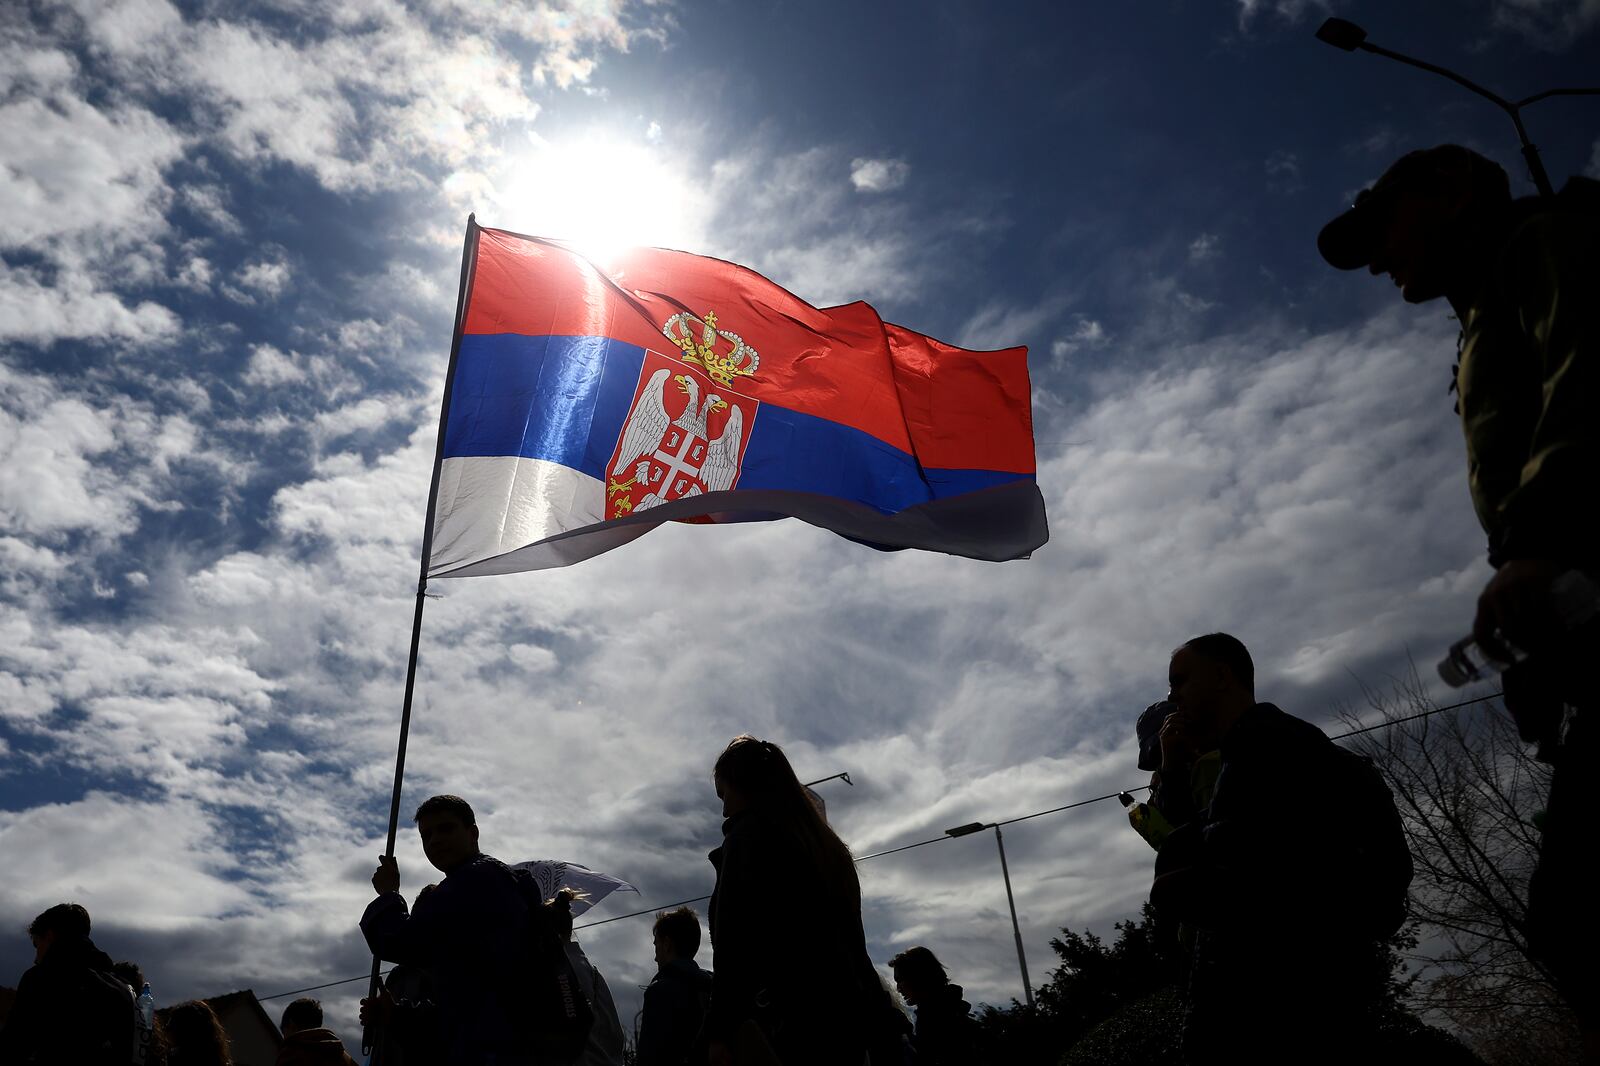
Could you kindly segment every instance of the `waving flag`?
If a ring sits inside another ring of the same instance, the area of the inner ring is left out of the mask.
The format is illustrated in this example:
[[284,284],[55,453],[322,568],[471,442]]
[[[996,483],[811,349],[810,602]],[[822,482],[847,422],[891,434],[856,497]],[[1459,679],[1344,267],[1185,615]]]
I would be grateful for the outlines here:
[[571,909],[574,916],[582,915],[615,891],[639,892],[634,886],[610,875],[591,870],[581,864],[545,859],[525,861],[513,864],[513,869],[526,869],[531,873],[544,899],[552,898],[561,888],[571,888],[583,893],[583,898],[572,900]]
[[794,517],[876,547],[929,549],[991,561],[1023,557],[1048,539],[1042,498],[1036,485],[1026,348],[981,353],[960,349],[884,321],[865,302],[818,310],[750,270],[723,261],[660,249],[637,249],[602,267],[562,243],[470,225],[455,349],[446,395],[440,470],[427,574],[432,577],[486,575],[567,565],[619,546],[667,520],[726,522]]

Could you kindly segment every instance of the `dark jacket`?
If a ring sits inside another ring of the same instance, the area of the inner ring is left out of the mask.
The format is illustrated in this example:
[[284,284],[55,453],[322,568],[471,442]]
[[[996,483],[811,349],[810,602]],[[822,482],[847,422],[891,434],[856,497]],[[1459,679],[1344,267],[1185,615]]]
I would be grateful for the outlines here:
[[527,1054],[515,1020],[523,1015],[515,1003],[525,966],[529,913],[512,871],[497,860],[481,854],[451,870],[414,914],[399,893],[382,894],[370,903],[359,924],[370,948],[381,959],[425,968],[433,980],[441,1034],[452,1066],[476,1066],[497,1055],[496,1063],[520,1061],[510,1056]]
[[761,812],[748,812],[724,821],[724,844],[709,855],[718,875],[708,912],[713,949],[713,994],[705,1034],[732,1044],[742,1023],[754,1019],[786,1066],[806,1066],[821,1062],[853,1063],[860,1060],[872,1038],[873,1028],[895,1010],[868,957],[861,920],[859,886],[852,866],[847,869],[848,883],[829,892],[795,834]]
[[335,1033],[325,1027],[299,1031],[285,1038],[275,1061],[275,1066],[355,1066],[355,1062],[347,1052],[343,1043]]
[[918,1066],[968,1066],[976,1060],[975,1033],[970,1004],[963,999],[963,987],[948,982],[917,1005],[914,1042]]
[[0,1066],[67,1063],[95,1066],[127,1063],[132,1055],[134,1020],[132,991],[109,973],[114,962],[87,937],[58,939],[40,961],[26,971],[19,982],[13,1007],[0,1034]]
[[713,977],[692,960],[676,958],[661,968],[645,989],[637,1049],[637,1066],[682,1066],[693,1047],[710,1001]]
[[[1369,1037],[1360,1026],[1383,987],[1373,915],[1379,912],[1374,878],[1399,863],[1408,882],[1411,866],[1391,797],[1360,757],[1336,747],[1321,730],[1268,704],[1257,704],[1241,717],[1220,743],[1221,769],[1208,811],[1170,836],[1158,854],[1152,901],[1163,914],[1197,928],[1184,1039],[1187,1060],[1194,1063],[1268,1061],[1303,1053],[1307,1062],[1358,1054]],[[1284,944],[1293,941],[1292,979],[1284,976]],[[1399,883],[1396,904],[1403,907],[1404,883]],[[1369,786],[1379,791],[1363,799],[1359,790]],[[1380,857],[1377,846],[1400,849]],[[1384,824],[1374,826],[1373,810]]]
[[1582,516],[1593,503],[1600,457],[1600,301],[1600,217],[1560,204],[1585,191],[1579,180],[1563,191],[1554,211],[1550,201],[1518,202],[1525,219],[1511,226],[1507,240],[1462,318],[1461,350],[1456,383],[1467,452],[1469,485],[1479,520],[1488,535],[1491,565],[1519,558],[1550,559],[1587,570],[1600,561],[1600,539]]
[[[1369,896],[1379,859],[1409,866],[1397,815],[1386,790],[1360,757],[1337,747],[1319,728],[1262,702],[1240,717],[1220,744],[1221,766],[1210,805],[1198,819],[1173,834],[1158,853],[1153,900],[1196,928],[1244,935],[1255,930],[1281,930],[1279,923],[1301,923],[1313,913],[1319,928],[1373,940],[1364,930],[1372,918],[1351,902]],[[1358,811],[1353,788],[1365,781],[1383,793]],[[1376,805],[1385,824],[1376,828],[1364,814]]]

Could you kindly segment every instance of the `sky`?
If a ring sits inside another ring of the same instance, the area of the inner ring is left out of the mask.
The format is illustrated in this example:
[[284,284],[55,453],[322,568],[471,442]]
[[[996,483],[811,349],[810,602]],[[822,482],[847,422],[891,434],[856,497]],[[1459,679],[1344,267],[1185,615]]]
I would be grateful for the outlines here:
[[[1228,629],[1253,649],[1260,696],[1321,725],[1416,664],[1423,674],[1469,623],[1487,569],[1447,389],[1457,329],[1444,303],[1404,306],[1386,280],[1329,270],[1315,253],[1316,230],[1404,150],[1454,140],[1504,163],[1519,194],[1532,192],[1508,118],[1448,81],[1312,38],[1329,13],[1364,24],[1375,42],[1455,68],[1512,98],[1594,80],[1600,10],[1597,0],[1468,0],[1448,6],[1305,0],[1099,4],[938,2],[314,0],[25,0],[0,14],[0,977],[12,985],[31,961],[26,922],[62,899],[88,906],[100,947],[143,964],[160,1004],[248,987],[263,996],[365,973],[371,962],[356,926],[385,837],[420,542],[466,220],[603,247],[658,244],[744,263],[818,306],[865,298],[887,319],[969,348],[1029,347],[1039,471],[1052,537],[1030,560],[997,565],[917,552],[880,554],[799,522],[669,528],[569,569],[430,584],[396,855],[407,894],[432,879],[408,816],[428,794],[456,791],[473,802],[491,855],[581,862],[640,888],[600,903],[593,919],[709,893],[720,819],[709,768],[729,737],[746,730],[783,745],[803,780],[850,772],[820,787],[833,824],[858,855],[1139,785],[1132,721],[1164,692],[1169,650],[1197,632]],[[861,863],[865,922],[875,962],[918,942],[934,949],[975,1002],[1005,1004],[1022,993],[995,846],[979,834]],[[1005,842],[1031,978],[1044,981],[1059,928],[1109,930],[1145,899],[1152,855],[1113,801],[1016,824]],[[1600,102],[1558,97],[1525,116],[1552,178],[1600,174]],[[630,1022],[653,970],[647,918],[579,932]],[[358,981],[321,992],[334,1028],[355,1042]]]

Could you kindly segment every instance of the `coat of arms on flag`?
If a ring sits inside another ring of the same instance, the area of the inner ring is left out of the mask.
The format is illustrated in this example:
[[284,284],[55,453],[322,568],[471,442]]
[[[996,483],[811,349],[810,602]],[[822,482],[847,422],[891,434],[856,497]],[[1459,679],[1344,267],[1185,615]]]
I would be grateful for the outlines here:
[[733,390],[738,378],[752,376],[759,365],[759,355],[738,336],[718,329],[714,312],[701,320],[680,312],[665,323],[663,333],[683,351],[676,361],[649,349],[645,352],[637,391],[608,468],[606,491],[607,518],[615,519],[672,501],[734,488],[760,402]]

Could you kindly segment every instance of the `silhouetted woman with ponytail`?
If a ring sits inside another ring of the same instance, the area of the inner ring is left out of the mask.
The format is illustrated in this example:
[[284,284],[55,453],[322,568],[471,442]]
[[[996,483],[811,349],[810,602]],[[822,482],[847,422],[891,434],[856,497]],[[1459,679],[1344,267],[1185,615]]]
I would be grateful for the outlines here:
[[711,1066],[861,1066],[874,1034],[895,1011],[868,958],[862,925],[860,888],[851,854],[812,802],[778,746],[744,734],[734,739],[715,763],[714,779],[725,817],[722,846],[709,855],[718,875],[708,914],[713,948],[713,994],[705,1030]]

